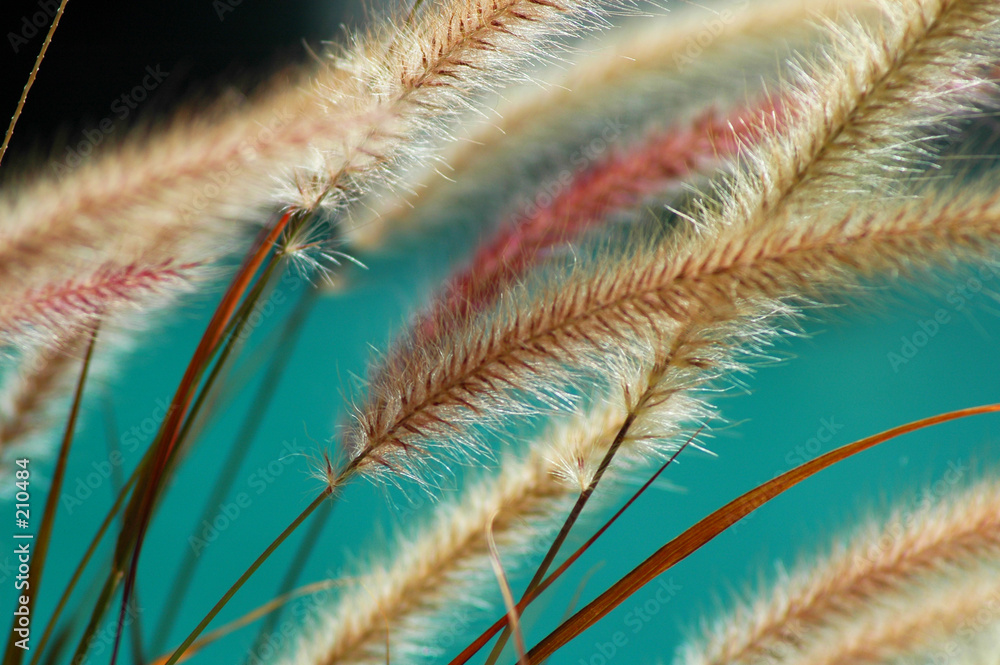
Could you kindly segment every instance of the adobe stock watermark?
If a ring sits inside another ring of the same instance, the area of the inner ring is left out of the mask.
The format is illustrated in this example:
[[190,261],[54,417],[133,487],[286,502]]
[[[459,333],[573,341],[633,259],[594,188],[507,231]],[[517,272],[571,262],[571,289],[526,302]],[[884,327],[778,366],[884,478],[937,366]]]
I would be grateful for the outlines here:
[[154,407],[148,416],[121,433],[119,440],[119,449],[109,453],[105,459],[91,461],[88,470],[71,482],[66,482],[60,500],[61,507],[70,516],[111,478],[114,469],[121,467],[126,459],[125,453],[135,453],[152,439],[169,410],[170,404],[162,398],[157,398],[154,403]]
[[188,536],[188,542],[196,556],[200,556],[209,545],[214,542],[238,520],[253,503],[254,498],[264,494],[292,463],[294,457],[302,453],[303,449],[295,438],[290,441],[283,441],[280,454],[265,465],[260,466],[246,478],[246,490],[238,492],[231,500],[220,504],[215,516],[196,526],[197,533]]
[[665,578],[661,575],[656,581],[650,584],[648,588],[652,590],[652,596],[643,601],[637,601],[631,605],[623,620],[626,630],[618,630],[613,633],[610,640],[605,642],[600,641],[594,642],[594,653],[588,658],[580,658],[577,665],[607,665],[627,646],[632,638],[643,630],[673,599],[684,588],[673,577]]
[[10,557],[9,556],[4,558],[3,562],[0,565],[0,584],[6,583],[15,572],[15,568]]
[[720,11],[716,15],[702,23],[701,29],[690,31],[685,41],[684,49],[674,55],[674,65],[680,71],[692,64],[718,39],[722,36],[728,26],[735,22],[739,13],[746,10],[749,5],[749,0],[743,0],[743,2]]
[[[434,622],[437,627],[433,635],[421,644],[421,655],[427,658],[436,658],[449,651],[454,647],[461,646],[468,638],[468,632],[483,616],[498,609],[484,600],[474,603],[458,603],[450,604],[435,616]],[[517,555],[521,561],[540,560],[549,549],[549,545],[544,538],[532,538],[517,544]],[[414,524],[414,522],[400,515],[400,524]],[[451,509],[460,511],[464,508],[461,503],[451,504]],[[409,543],[401,543],[400,551],[406,551]],[[424,516],[423,523],[428,524],[427,516]],[[515,537],[518,541],[523,540]]]
[[[887,360],[894,373],[898,373],[901,367],[910,363],[918,354],[941,330],[953,320],[953,312],[941,306],[930,317],[918,320],[914,332],[901,337],[898,349],[887,353]],[[997,278],[1000,273],[1000,269],[991,265],[984,265],[979,268],[976,275],[970,277],[964,282],[950,289],[945,298],[954,312],[960,312],[983,291],[987,283]]]
[[453,603],[448,606],[445,612],[435,618],[436,630],[429,640],[422,645],[422,656],[430,658],[438,657],[457,646],[461,646],[467,639],[468,631],[484,613],[484,607],[475,607],[467,603]]
[[235,11],[235,8],[242,4],[243,0],[213,0],[212,6],[220,22],[224,21],[227,14]]
[[929,665],[950,665],[956,662],[962,662],[961,655],[963,646],[967,646],[971,641],[984,631],[991,629],[995,630],[1000,619],[1000,591],[989,596],[984,603],[974,615],[962,622],[954,633],[954,637],[946,642],[937,644],[928,652],[925,662]]
[[154,66],[147,66],[139,84],[121,94],[111,102],[110,107],[112,114],[99,121],[95,127],[82,130],[83,138],[74,145],[68,145],[63,158],[58,161],[53,161],[50,167],[57,178],[62,178],[79,166],[105,139],[116,131],[120,123],[125,121],[170,74],[158,64]]
[[205,211],[222,197],[232,184],[234,179],[243,173],[244,169],[259,158],[261,148],[274,140],[276,132],[290,122],[292,115],[286,111],[281,111],[272,116],[269,122],[263,123],[255,136],[243,140],[235,147],[239,157],[234,157],[215,170],[202,177],[202,182],[196,190],[193,197],[180,210],[181,219],[186,222],[194,221],[200,219]]
[[[273,662],[275,656],[283,652],[291,641],[301,637],[302,626],[313,624],[323,611],[331,605],[333,601],[341,592],[334,584],[330,586],[298,599],[287,605],[285,617],[278,626],[246,651],[244,665],[260,665]],[[329,568],[324,573],[326,580],[336,580],[344,577],[343,573]]]
[[878,540],[870,545],[866,551],[857,554],[854,561],[855,566],[866,568],[883,558],[885,553],[895,548],[900,539],[914,530],[914,526],[927,511],[940,504],[945,497],[950,496],[954,487],[959,484],[968,472],[970,467],[960,461],[951,460],[947,464],[947,469],[940,478],[918,495],[917,499],[906,509],[900,513],[885,527]]
[[[829,448],[829,444],[833,442],[837,435],[845,426],[841,423],[837,422],[836,417],[832,416],[820,418],[820,423],[814,436],[808,438],[801,444],[795,446],[786,452],[784,459],[786,467],[773,472],[772,478],[776,478],[790,469],[797,467],[816,457],[823,450]],[[729,528],[727,532],[736,533],[758,515],[760,511],[754,510]]]
[[[116,621],[106,622],[104,626],[93,634],[83,655],[73,660],[71,665],[82,665],[89,662],[96,662],[99,657],[106,653],[110,654],[115,643],[118,625]],[[136,621],[143,612],[143,608],[139,607],[134,598],[126,605],[126,610],[122,626],[126,628]]]
[[40,34],[45,34],[56,14],[61,0],[39,0],[37,4],[38,10],[29,15],[22,16],[18,32],[7,32],[7,39],[14,53],[18,54],[20,49]]
[[274,288],[267,298],[254,304],[237,336],[238,344],[245,344],[252,333],[276,312],[278,308],[288,303],[289,292],[293,293],[301,288],[303,284],[303,278],[295,272],[286,270],[281,276],[279,285]]
[[573,152],[569,158],[569,166],[536,188],[534,197],[530,200],[520,197],[515,208],[519,217],[534,217],[543,209],[551,205],[564,190],[572,185],[576,176],[587,169],[594,162],[603,156],[622,134],[625,126],[619,117],[606,122],[600,134]]

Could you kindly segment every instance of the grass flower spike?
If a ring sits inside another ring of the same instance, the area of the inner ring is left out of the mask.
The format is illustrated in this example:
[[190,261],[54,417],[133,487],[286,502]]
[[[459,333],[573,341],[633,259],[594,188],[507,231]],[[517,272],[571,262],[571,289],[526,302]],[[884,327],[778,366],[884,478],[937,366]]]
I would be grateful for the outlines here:
[[[675,665],[997,664],[1000,586],[1000,487],[993,469],[962,491],[962,478],[799,566],[756,600],[730,603],[702,637],[677,650],[672,628],[717,587],[734,586],[760,542],[755,530],[726,561],[710,560],[724,531],[793,487],[802,492],[821,471],[837,496],[774,505],[813,525],[819,514],[849,518],[851,496],[869,486],[897,495],[916,471],[950,469],[977,437],[963,429],[954,446],[932,448],[917,430],[999,411],[982,345],[958,343],[966,313],[993,297],[1000,253],[999,126],[1000,4],[995,0],[667,0],[420,0],[374,7],[361,28],[242,94],[190,107],[102,145],[70,169],[64,162],[18,174],[19,139],[7,135],[0,214],[0,497],[13,495],[17,544],[30,542],[30,587],[15,599],[3,665],[65,662],[322,665],[664,662],[673,652]],[[757,364],[785,337],[797,356],[825,345],[806,313],[872,300],[886,290],[942,280],[945,292],[905,330],[871,344],[837,335],[853,358],[812,368],[755,396]],[[128,334],[149,349],[115,383],[90,365],[121,365],[119,329],[141,327],[168,305],[177,309],[178,348],[153,348],[164,336]],[[644,586],[683,561],[692,575],[642,598]],[[417,498],[405,514],[368,502],[382,490]],[[833,400],[814,449],[795,434]],[[935,358],[968,382],[921,384]],[[773,458],[786,465],[762,484],[732,491]],[[733,422],[713,434],[713,460],[695,459],[707,427]],[[668,468],[685,494],[647,492]],[[320,457],[319,488],[303,481],[305,460]],[[48,453],[49,435],[65,412],[58,454]],[[59,40],[46,37],[47,65],[58,62]],[[993,459],[991,433],[970,457]],[[775,533],[804,532],[779,515]],[[749,420],[727,406],[750,399]],[[399,531],[386,539],[382,521],[394,518]]]
[[[837,637],[843,644],[835,649],[828,641],[815,646],[810,657],[792,662],[825,662],[836,654],[845,659],[851,657],[837,650],[867,649],[871,662],[882,662],[886,650],[905,651],[904,644],[931,646],[933,638],[914,641],[934,624],[936,631],[965,620],[999,592],[995,585],[987,583],[996,571],[983,567],[983,562],[996,561],[1000,552],[1000,491],[994,483],[985,482],[938,503],[925,502],[912,511],[897,513],[886,524],[872,525],[820,565],[793,575],[771,596],[737,612],[713,629],[705,645],[689,646],[681,661],[686,665],[726,665],[753,661],[770,655],[800,651],[810,645],[802,636],[815,634],[816,629],[848,624],[854,637]],[[915,604],[911,595],[934,589],[944,579],[971,571],[971,586],[961,586],[961,593],[933,601],[922,599]],[[902,631],[890,615],[904,611],[902,605],[909,606],[907,623]],[[874,621],[865,615],[874,606],[879,617]],[[891,601],[891,606],[883,613],[882,602]],[[872,645],[884,641],[885,647]]]
[[[874,247],[873,238],[903,240],[894,233],[879,234],[871,224],[851,231],[845,223],[813,224],[811,230],[796,224],[783,208],[786,202],[817,189],[821,171],[825,178],[850,177],[866,146],[874,143],[874,157],[881,157],[888,138],[871,115],[887,104],[902,106],[904,94],[917,95],[953,65],[924,56],[923,49],[936,53],[936,40],[991,41],[992,33],[954,32],[972,22],[970,15],[996,27],[994,4],[971,2],[906,3],[908,10],[879,37],[857,33],[858,44],[838,45],[864,64],[815,75],[826,86],[843,91],[834,110],[799,96],[789,103],[794,120],[776,138],[747,153],[748,162],[778,176],[766,179],[740,175],[719,211],[704,209],[705,220],[694,219],[694,230],[681,230],[664,245],[592,270],[579,270],[548,294],[514,297],[515,310],[496,318],[481,318],[475,331],[458,332],[451,339],[414,346],[409,360],[392,360],[391,370],[379,372],[349,440],[356,456],[375,459],[434,437],[461,437],[463,419],[494,409],[506,414],[523,408],[501,394],[534,389],[540,372],[556,372],[560,366],[580,360],[590,351],[621,345],[623,340],[657,333],[663,321],[680,321],[717,302],[729,308],[736,299],[780,298],[839,286],[853,269],[868,275],[911,259],[912,235],[898,249]],[[874,250],[870,264],[856,262],[854,243],[863,243]],[[899,138],[909,150],[912,131]],[[857,66],[867,82],[859,86]],[[880,133],[862,141],[869,129]],[[925,228],[920,233],[939,235]]]
[[274,86],[246,109],[218,111],[216,120],[180,120],[156,139],[134,140],[102,158],[91,160],[62,179],[43,178],[0,200],[0,294],[0,308],[14,308],[13,300],[31,299],[25,291],[52,290],[52,283],[70,279],[82,264],[99,262],[140,270],[164,263],[191,264],[216,257],[203,249],[232,246],[241,233],[234,221],[257,218],[274,203],[312,211],[321,205],[338,205],[364,187],[364,180],[383,173],[405,155],[420,156],[420,139],[478,93],[513,75],[517,63],[542,55],[539,41],[569,32],[597,14],[597,6],[575,0],[561,4],[545,1],[468,2],[463,0],[396,26],[396,31],[369,34],[341,55],[332,56],[312,74]]

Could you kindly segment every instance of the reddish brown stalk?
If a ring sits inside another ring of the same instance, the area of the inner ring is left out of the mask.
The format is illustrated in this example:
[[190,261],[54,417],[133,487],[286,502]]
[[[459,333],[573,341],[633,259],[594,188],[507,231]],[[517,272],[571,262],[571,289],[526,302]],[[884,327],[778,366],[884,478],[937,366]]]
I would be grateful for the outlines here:
[[69,390],[68,379],[74,366],[91,334],[88,329],[71,329],[68,334],[61,337],[55,345],[39,348],[23,360],[18,370],[19,376],[10,385],[9,392],[6,396],[9,401],[9,409],[0,414],[0,451],[6,451],[40,430],[47,424],[51,402],[60,398]]
[[215,312],[181,380],[157,439],[157,447],[150,465],[149,477],[137,486],[136,493],[129,505],[124,520],[125,524],[135,524],[135,538],[131,548],[130,560],[120,608],[114,649],[111,662],[115,663],[127,607],[134,584],[140,552],[161,482],[172,452],[178,443],[181,425],[193,398],[197,381],[218,346],[239,303],[272,248],[291,221],[297,209],[288,209],[251,254],[238,272]]
[[118,304],[133,302],[175,286],[189,283],[197,268],[202,267],[202,262],[178,263],[172,259],[151,264],[105,265],[86,278],[76,278],[53,284],[28,292],[25,298],[0,313],[0,333],[20,331],[26,328],[45,327],[55,330],[63,328],[66,323],[94,317]]
[[529,662],[537,662],[546,658],[605,616],[646,584],[685,558],[738,521],[768,501],[817,473],[841,461],[900,435],[933,425],[970,416],[1000,411],[1000,403],[955,411],[909,423],[838,448],[779,476],[736,499],[700,521],[696,525],[662,547],[575,615],[557,628],[532,649],[529,655]]
[[50,45],[55,32],[63,15],[68,0],[61,0],[54,16],[53,21],[46,35],[39,53],[34,63],[4,137],[0,150],[0,160],[1,162],[7,150],[15,128],[23,110],[28,95],[35,82],[42,62]]
[[[90,339],[80,372],[47,498],[44,506],[40,529],[37,533],[30,557],[32,567],[30,584],[24,586],[22,599],[27,599],[21,604],[26,607],[29,615],[35,607],[35,603],[45,567],[45,563],[50,544],[69,453],[73,442],[85,386],[97,338],[98,331],[96,326],[91,332]],[[11,636],[3,656],[3,665],[18,665],[22,662],[28,647],[18,648],[16,640]],[[14,634],[13,628],[19,625],[16,616],[10,633]]]
[[[591,626],[648,582],[694,552],[738,521],[780,494],[819,472],[845,459],[899,436],[942,423],[976,415],[1000,412],[1000,404],[992,404],[949,412],[907,423],[838,448],[779,476],[746,493],[710,514],[661,548],[570,619],[564,622],[529,652],[529,663],[538,663],[549,657],[552,653]],[[505,614],[454,658],[448,665],[463,665],[508,624]],[[526,595],[515,607],[521,614],[549,585],[550,581],[563,571],[562,566],[532,592]]]
[[466,267],[452,277],[431,309],[414,327],[420,338],[432,338],[452,321],[461,320],[488,307],[504,289],[518,279],[552,248],[575,239],[616,212],[635,208],[645,199],[700,171],[708,171],[735,154],[744,146],[755,143],[763,133],[779,123],[781,105],[769,99],[762,104],[724,116],[714,109],[704,111],[687,125],[652,133],[642,142],[627,149],[613,151],[609,157],[578,172],[562,191],[548,203],[509,220],[479,248]]

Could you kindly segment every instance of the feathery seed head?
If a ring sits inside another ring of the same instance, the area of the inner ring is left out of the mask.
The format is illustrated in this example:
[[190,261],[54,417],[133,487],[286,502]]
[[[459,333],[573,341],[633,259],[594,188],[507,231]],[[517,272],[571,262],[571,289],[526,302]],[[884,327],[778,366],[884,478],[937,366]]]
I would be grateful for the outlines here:
[[[882,658],[932,644],[918,635],[960,622],[982,607],[984,589],[992,599],[998,594],[995,568],[982,569],[984,562],[996,562],[1000,549],[1000,486],[987,481],[936,503],[924,502],[914,510],[897,512],[889,520],[869,525],[824,561],[785,579],[772,595],[738,609],[732,616],[711,629],[703,646],[688,645],[680,661],[688,665],[732,665],[776,653],[794,657],[796,663],[858,662],[847,657],[857,644]],[[933,592],[945,582],[961,582],[966,573],[972,573],[971,587],[964,583],[943,591],[950,600]],[[924,597],[929,589],[933,598]]]

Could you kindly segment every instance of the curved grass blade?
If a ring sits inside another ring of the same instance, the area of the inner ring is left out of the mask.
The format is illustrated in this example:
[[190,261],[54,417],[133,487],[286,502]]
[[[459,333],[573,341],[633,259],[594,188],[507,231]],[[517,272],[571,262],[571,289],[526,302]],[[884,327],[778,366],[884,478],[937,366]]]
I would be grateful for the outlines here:
[[[340,586],[350,583],[350,579],[337,578],[315,582],[278,596],[241,617],[209,633],[194,642],[177,662],[183,662],[192,657],[203,648],[265,616],[272,616],[274,612],[286,605],[297,598]],[[155,659],[148,665],[162,665],[167,662],[170,654],[166,654]]]
[[529,662],[540,662],[605,616],[646,584],[694,552],[738,521],[775,497],[817,473],[843,460],[898,436],[929,426],[969,416],[1000,411],[1000,403],[954,411],[909,423],[843,446],[782,474],[737,498],[711,514],[665,545],[571,618],[562,624],[535,646],[529,653]]
[[[615,438],[606,453],[589,484],[578,498],[549,548],[522,596],[521,601],[535,590],[541,582],[586,505],[623,442],[635,419],[636,415],[634,411],[629,413],[616,434]],[[486,661],[485,665],[495,665],[512,632],[512,626],[508,625],[502,633]]]
[[[614,515],[552,573],[514,607],[519,613],[523,613],[527,606],[546,590],[610,528],[625,512],[662,474],[694,440],[704,428],[704,424],[661,465],[659,469],[636,491]],[[459,665],[465,662],[488,642],[487,641],[507,626],[507,617],[503,616],[452,661],[450,665]],[[577,602],[579,598],[574,598],[573,605]]]
[[[287,569],[278,589],[278,596],[286,594],[293,587],[300,575],[320,535],[328,520],[334,504],[327,504],[322,507],[303,538],[294,556],[291,564]],[[268,614],[262,623],[259,631],[250,652],[255,654],[266,641],[267,637],[275,628],[282,614],[283,606]]]
[[199,380],[233,319],[240,301],[281,235],[292,221],[295,210],[287,210],[279,219],[248,257],[237,273],[216,310],[181,380],[154,446],[155,451],[147,481],[139,485],[127,507],[125,521],[134,527],[123,530],[116,553],[116,561],[124,565],[127,560],[127,569],[111,661],[112,665],[116,663],[125,616],[135,579],[144,538],[172,455],[181,439],[180,434]]
[[[289,357],[294,349],[305,318],[308,314],[315,299],[307,294],[285,324],[275,353],[260,384],[237,434],[234,439],[211,493],[196,524],[211,519],[212,512],[227,496],[272,400]],[[191,583],[199,560],[192,549],[188,549],[175,577],[175,582],[155,631],[159,638],[153,647],[157,652],[174,625],[184,597]]]
[[214,618],[242,586],[297,527],[315,511],[334,491],[333,483],[324,489],[266,549],[251,565],[230,588],[163,665],[174,665],[185,653]]
[[0,146],[0,163],[3,158],[11,140],[14,130],[23,110],[27,96],[35,81],[42,62],[69,0],[61,0],[42,45],[21,95],[4,137],[3,142]]
[[[32,577],[30,585],[24,591],[23,595],[27,597],[26,605],[29,615],[33,610],[42,579],[63,482],[69,453],[73,441],[84,389],[97,339],[99,325],[95,326],[84,357],[52,479],[44,509],[41,524],[30,559],[32,566]],[[27,650],[16,646],[15,634],[12,626],[11,634],[3,660],[4,665],[20,665]]]

